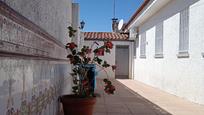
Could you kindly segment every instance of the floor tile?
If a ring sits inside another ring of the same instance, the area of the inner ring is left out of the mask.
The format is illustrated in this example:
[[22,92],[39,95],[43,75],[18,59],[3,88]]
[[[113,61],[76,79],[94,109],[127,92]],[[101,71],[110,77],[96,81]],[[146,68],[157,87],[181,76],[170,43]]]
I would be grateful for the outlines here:
[[[202,105],[196,104],[182,98],[170,94],[160,90],[160,89],[155,88],[142,83],[135,80],[126,80],[122,79],[124,80],[116,80],[120,82],[121,86],[122,85],[131,92],[133,92],[137,98],[137,99],[141,98],[139,99],[145,100],[140,102],[149,107],[149,109],[145,109],[148,111],[148,115],[150,114],[152,110],[158,115],[204,115],[204,106]],[[141,111],[143,109],[139,108],[132,108],[138,105],[132,105],[136,103],[134,103],[128,102],[127,105],[129,107],[133,107],[129,109],[132,111],[130,112],[134,112],[136,113]],[[128,101],[130,100],[129,98]]]
[[109,115],[106,113],[93,113],[93,115]]
[[[167,112],[162,109],[159,109],[159,107],[155,105],[140,95],[132,91],[117,81],[116,80],[112,80],[116,88],[116,92],[114,95],[110,95],[100,92],[103,92],[103,88],[102,86],[98,87],[97,88],[96,92],[99,92],[100,96],[101,97],[97,97],[97,102],[94,109],[94,115],[163,115],[161,114],[167,115],[171,115],[169,114],[165,114],[169,112]],[[100,79],[96,80],[99,81],[100,81]],[[101,83],[100,85],[102,85]]]

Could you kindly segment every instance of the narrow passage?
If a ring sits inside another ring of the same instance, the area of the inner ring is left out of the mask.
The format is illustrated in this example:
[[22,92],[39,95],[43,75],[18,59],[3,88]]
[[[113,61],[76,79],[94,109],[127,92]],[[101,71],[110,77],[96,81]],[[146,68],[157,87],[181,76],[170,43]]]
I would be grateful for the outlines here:
[[171,114],[151,102],[138,94],[134,92],[116,80],[112,80],[115,87],[116,87],[116,91],[114,95],[108,95],[104,93],[103,88],[103,83],[101,79],[97,79],[97,85],[96,94],[97,92],[100,96],[101,97],[97,97],[97,102],[94,109],[94,115],[171,115]]

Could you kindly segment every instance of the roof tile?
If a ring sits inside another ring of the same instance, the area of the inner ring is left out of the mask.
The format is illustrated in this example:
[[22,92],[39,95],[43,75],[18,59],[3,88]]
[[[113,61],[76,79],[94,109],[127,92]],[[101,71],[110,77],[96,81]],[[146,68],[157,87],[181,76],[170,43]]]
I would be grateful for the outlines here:
[[84,36],[85,40],[128,40],[128,34],[121,33],[107,32],[84,32]]

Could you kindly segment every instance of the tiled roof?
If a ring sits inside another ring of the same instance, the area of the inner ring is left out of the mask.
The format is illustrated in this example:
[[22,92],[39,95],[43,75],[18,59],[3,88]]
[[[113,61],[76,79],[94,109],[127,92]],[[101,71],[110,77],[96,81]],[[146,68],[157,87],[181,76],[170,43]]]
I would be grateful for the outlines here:
[[128,34],[117,33],[111,32],[84,32],[84,39],[87,40],[128,40]]

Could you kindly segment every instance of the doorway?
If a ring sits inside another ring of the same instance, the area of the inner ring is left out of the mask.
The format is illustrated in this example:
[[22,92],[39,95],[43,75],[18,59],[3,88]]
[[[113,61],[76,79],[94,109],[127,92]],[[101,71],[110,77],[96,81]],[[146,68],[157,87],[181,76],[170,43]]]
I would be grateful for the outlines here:
[[116,48],[116,65],[117,67],[115,73],[116,77],[115,75],[116,79],[129,79],[129,46],[127,45],[117,45]]

